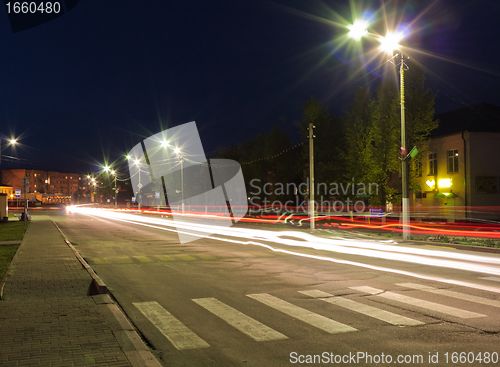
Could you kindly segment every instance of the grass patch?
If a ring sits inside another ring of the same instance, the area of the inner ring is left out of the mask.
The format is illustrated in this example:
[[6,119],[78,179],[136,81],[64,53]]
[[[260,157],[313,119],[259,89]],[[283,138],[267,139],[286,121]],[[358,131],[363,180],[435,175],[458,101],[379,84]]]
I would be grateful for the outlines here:
[[22,240],[27,229],[29,225],[30,221],[28,221],[27,225],[24,225],[24,221],[11,221],[9,222],[4,222],[0,223],[0,241],[18,241]]
[[15,254],[19,246],[20,245],[0,245],[0,283],[2,278],[3,279],[11,261]]

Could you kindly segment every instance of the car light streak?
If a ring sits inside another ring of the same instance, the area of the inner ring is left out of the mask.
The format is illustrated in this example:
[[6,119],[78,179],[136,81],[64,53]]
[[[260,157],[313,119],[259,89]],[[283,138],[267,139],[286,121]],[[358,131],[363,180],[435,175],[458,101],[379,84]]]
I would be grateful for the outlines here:
[[[500,275],[500,256],[492,255],[477,255],[460,252],[451,252],[439,250],[397,246],[397,243],[391,240],[384,243],[366,240],[334,239],[316,237],[308,233],[293,231],[272,231],[233,227],[223,227],[215,225],[198,224],[194,228],[192,223],[186,223],[158,218],[119,212],[81,207],[68,207],[68,211],[91,215],[109,219],[119,220],[201,237],[206,237],[210,235],[217,235],[216,239],[235,243],[264,245],[252,240],[262,240],[288,246],[295,247],[309,248],[319,250],[398,261],[477,272],[493,275]],[[309,255],[293,252],[295,255],[325,259],[329,259],[325,257]],[[250,241],[243,242],[232,239],[222,239],[226,237],[242,238]],[[266,245],[270,250],[283,252],[288,250],[278,249]],[[380,267],[372,267],[380,271]],[[352,265],[357,263],[347,261]],[[342,262],[345,260],[336,260]]]

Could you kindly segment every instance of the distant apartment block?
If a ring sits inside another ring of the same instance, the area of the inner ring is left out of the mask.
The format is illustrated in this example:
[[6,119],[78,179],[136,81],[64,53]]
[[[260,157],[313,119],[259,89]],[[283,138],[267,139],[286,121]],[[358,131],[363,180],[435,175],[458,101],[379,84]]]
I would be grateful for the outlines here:
[[66,173],[50,171],[22,169],[13,169],[9,170],[2,170],[2,183],[12,187],[12,191],[23,189],[21,181],[26,176],[29,181],[29,193],[27,196],[29,200],[35,200],[45,204],[56,203],[70,203],[75,197],[79,198],[86,195],[85,188],[86,190],[88,185],[86,176],[73,173]]

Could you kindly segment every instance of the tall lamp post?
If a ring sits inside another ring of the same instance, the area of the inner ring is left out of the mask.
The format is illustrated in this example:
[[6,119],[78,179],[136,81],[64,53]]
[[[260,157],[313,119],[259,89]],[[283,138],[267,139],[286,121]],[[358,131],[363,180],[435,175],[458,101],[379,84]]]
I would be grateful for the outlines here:
[[183,180],[183,157],[182,157],[180,148],[176,147],[174,150],[175,153],[179,156],[181,165],[181,206],[182,212],[184,215],[184,199]]
[[117,179],[116,171],[112,170],[111,173],[114,177],[114,189],[113,187],[114,194],[114,198],[115,210],[117,207],[117,193],[118,193],[116,181]]
[[[405,107],[404,74],[406,67],[402,51],[395,55],[400,57],[400,93],[401,115],[401,137],[402,165],[402,217],[403,239],[410,239],[409,212],[409,200],[408,177],[408,164],[407,160],[408,156],[406,150],[407,145],[406,142]],[[384,52],[393,55],[394,50],[398,50],[402,47],[398,44],[403,38],[402,33],[388,32],[385,37],[375,36],[380,43],[379,49]],[[348,27],[349,31],[348,37],[358,40],[370,33],[367,30],[368,22],[358,20]]]

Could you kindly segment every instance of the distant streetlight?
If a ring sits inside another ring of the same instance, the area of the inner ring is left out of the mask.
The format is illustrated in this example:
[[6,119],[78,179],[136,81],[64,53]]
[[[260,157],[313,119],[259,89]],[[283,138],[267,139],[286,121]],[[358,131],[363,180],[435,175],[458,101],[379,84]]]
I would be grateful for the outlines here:
[[[7,140],[9,144],[7,145],[10,145],[15,146],[17,142],[17,140],[15,139],[9,139]],[[1,155],[2,145],[1,147],[2,143],[2,139],[0,139],[0,164],[1,162]]]
[[[406,150],[405,117],[405,105],[404,82],[404,75],[405,67],[403,54],[401,50],[398,55],[400,58],[400,92],[401,114],[401,150],[404,155],[402,161],[402,215],[403,239],[410,239],[409,214],[409,201],[408,178],[408,170]],[[402,47],[398,44],[404,37],[402,33],[398,32],[388,32],[385,37],[377,37],[380,43],[379,50],[392,55],[395,50],[398,50]],[[360,31],[363,27],[367,27],[368,23],[361,25],[361,21],[355,21],[353,25],[347,27],[350,31],[348,36],[359,41],[363,36],[368,34],[368,31]]]

